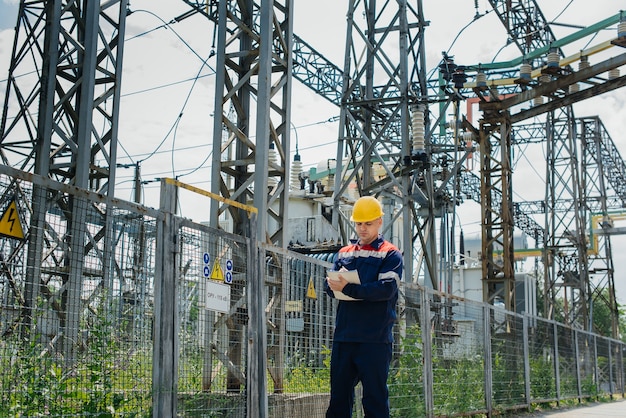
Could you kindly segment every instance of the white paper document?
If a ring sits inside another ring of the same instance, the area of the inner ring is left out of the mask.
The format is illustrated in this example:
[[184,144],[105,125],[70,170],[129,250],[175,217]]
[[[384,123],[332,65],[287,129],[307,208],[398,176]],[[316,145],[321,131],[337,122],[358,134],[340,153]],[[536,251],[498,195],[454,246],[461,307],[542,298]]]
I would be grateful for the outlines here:
[[[350,271],[346,270],[341,271],[328,271],[327,273],[330,280],[339,280],[338,276],[342,275],[344,279],[350,283],[361,284],[360,279],[357,271],[355,270]],[[335,298],[339,300],[350,301],[356,301],[361,299],[356,299],[346,295],[340,291],[333,291]]]

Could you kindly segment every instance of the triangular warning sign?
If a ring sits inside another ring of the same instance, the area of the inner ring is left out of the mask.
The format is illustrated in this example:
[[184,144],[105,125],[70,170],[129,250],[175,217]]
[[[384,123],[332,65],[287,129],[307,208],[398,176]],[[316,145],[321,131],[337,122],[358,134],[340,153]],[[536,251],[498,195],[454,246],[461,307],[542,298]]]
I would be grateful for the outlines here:
[[219,262],[219,260],[215,260],[212,272],[210,278],[214,280],[220,281],[224,281],[224,274]]
[[24,239],[24,234],[18,213],[17,205],[15,200],[13,200],[5,211],[0,220],[0,235],[20,239]]
[[316,294],[315,287],[313,282],[313,278],[311,277],[309,281],[309,282],[306,295],[307,298],[316,299],[317,299]]

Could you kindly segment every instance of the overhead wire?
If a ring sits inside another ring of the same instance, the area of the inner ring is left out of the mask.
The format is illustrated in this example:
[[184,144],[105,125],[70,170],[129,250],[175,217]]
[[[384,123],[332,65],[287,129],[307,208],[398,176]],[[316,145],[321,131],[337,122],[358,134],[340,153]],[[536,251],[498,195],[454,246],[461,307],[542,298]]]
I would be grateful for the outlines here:
[[[477,12],[472,18],[473,19],[460,29],[447,49],[443,54],[448,55],[457,41],[464,31],[477,21],[491,12],[491,10],[488,10],[481,14]],[[440,61],[429,73],[426,79],[430,80],[438,69]]]
[[143,36],[153,31],[161,28],[165,28],[172,31],[177,38],[202,62],[208,67],[215,73],[215,69],[210,66],[211,65],[206,64],[206,60],[197,53],[189,44],[183,37],[181,37],[175,29],[173,29],[170,23],[177,23],[176,19],[169,22],[169,23],[156,14],[148,10],[143,9],[139,9],[132,12],[135,13],[140,12],[149,14],[164,23],[160,26],[130,38],[128,39],[133,39],[138,37]]
[[169,130],[155,149],[142,160],[142,162],[152,157],[163,145],[173,131],[175,132],[188,102],[190,96],[195,86],[201,72],[206,65],[215,75],[215,69],[210,66],[207,62],[214,54],[213,50],[207,59],[202,58],[173,28],[158,15],[150,11],[144,9],[140,9],[133,12],[133,13],[142,12],[146,13],[161,21],[163,25],[149,31],[144,32],[141,36],[151,32],[154,30],[164,27],[172,31],[177,38],[197,57],[201,60],[202,63],[199,71],[193,79],[192,86],[187,95],[179,113]]
[[152,92],[158,90],[190,82],[194,82],[199,79],[212,76],[215,74],[211,73],[209,74],[205,74],[176,81],[144,89],[122,94],[121,97],[126,97],[144,93]]
[[[337,117],[332,117],[320,121],[297,126],[295,126],[295,129],[302,129],[327,123],[337,122]],[[301,150],[316,149],[336,142],[335,140],[327,142],[321,143],[317,143],[313,145],[305,147],[304,148],[300,147]],[[203,144],[201,145],[197,145],[181,147],[175,149],[175,151],[185,151],[203,148],[206,146]],[[140,158],[142,162],[145,158],[140,157],[145,156],[152,154],[154,152],[149,152],[147,153],[140,153],[132,155],[136,158]],[[172,152],[169,150],[164,151],[159,151],[155,154],[160,154]]]
[[[177,120],[176,126],[172,140],[171,155],[172,173],[172,177],[177,177],[175,171],[175,164],[174,155],[177,129],[185,109],[187,106],[192,93],[202,71],[205,65],[202,65],[199,70],[197,75],[192,84],[189,90],[182,107]],[[201,166],[209,159],[212,154],[212,150],[210,150],[206,157]],[[214,54],[212,50],[206,60],[211,58]],[[190,173],[197,171],[200,167],[196,169]]]
[[556,21],[561,15],[563,15],[572,4],[574,0],[570,0],[568,4],[564,6],[564,7],[552,20],[552,22]]
[[[170,150],[171,156],[171,170],[173,177],[176,177],[175,172],[174,154],[177,131],[186,108],[196,85],[199,79],[214,75],[216,71],[207,61],[215,55],[214,46],[212,46],[209,56],[205,59],[174,29],[172,28],[170,23],[177,23],[175,19],[168,23],[158,15],[151,11],[143,9],[133,10],[133,13],[145,13],[161,21],[162,25],[126,39],[131,40],[148,34],[162,28],[169,29],[185,47],[189,49],[201,62],[200,68],[194,77],[160,86],[130,93],[123,96],[128,96],[142,93],[191,81],[193,82],[188,92],[175,120],[166,134],[157,146],[140,161],[141,162],[148,160],[158,153],[170,136],[172,134],[172,146]],[[118,140],[118,144],[124,151],[132,162],[133,158],[124,147],[122,142]],[[206,67],[212,72],[209,74],[201,74]]]
[[[339,117],[331,117],[320,121],[309,123],[293,127],[295,129],[302,129],[323,124],[336,122]],[[335,144],[337,140],[331,140],[331,141],[320,143],[304,147],[300,147],[300,151],[322,148],[329,145]],[[154,180],[149,180],[149,182],[155,181],[166,174],[170,173],[170,169],[166,171],[151,172],[142,176],[148,178],[154,178]],[[189,170],[191,171],[182,174],[178,174],[178,178],[190,175],[204,168],[209,168],[201,164]],[[207,145],[201,144],[203,145],[197,145],[177,148],[173,151],[179,152],[203,148]],[[134,157],[140,159],[140,161],[145,161],[145,158],[140,158],[144,155],[160,154],[172,152],[169,150],[162,151],[154,152],[143,154],[135,154]],[[318,163],[312,163],[310,164],[305,164],[304,167],[313,166]],[[197,185],[197,182],[191,182],[188,184]],[[118,179],[123,179],[123,176],[118,176]]]
[[[564,14],[570,7],[573,4],[574,0],[570,0],[556,16],[549,22],[548,23],[549,25],[554,24],[556,24],[556,20]],[[584,47],[581,48],[581,50],[586,50],[596,38],[598,36],[599,32],[595,32],[591,38],[589,40]]]
[[[210,55],[205,61],[175,30],[171,29],[171,25],[154,13],[143,9],[136,11],[147,13],[160,20],[163,24],[157,27],[144,32],[128,39],[132,39],[149,34],[156,30],[163,28],[170,29],[178,38],[184,44],[201,60],[203,64],[195,77],[169,84],[127,94],[128,95],[137,94],[186,82],[191,81],[193,82],[179,114],[166,135],[158,146],[141,161],[143,161],[157,154],[169,136],[173,133],[172,146],[170,151],[172,154],[172,175],[176,176],[174,157],[176,135],[178,127],[182,118],[183,112],[188,103],[191,94],[199,78],[212,75],[216,72],[207,64],[207,60],[213,55]],[[489,13],[489,10],[482,14],[477,12],[473,17],[472,20],[459,30],[455,37],[448,48],[447,52],[451,51],[453,47],[464,31],[468,28],[475,22]],[[212,156],[212,150],[201,164],[184,174],[179,174],[178,177],[187,176],[201,169],[206,162]],[[331,145],[334,141],[302,148],[302,150],[317,148],[322,146]],[[205,65],[213,70],[213,74],[201,75],[202,70]],[[307,125],[302,125],[304,127],[328,122],[326,121],[322,121]],[[556,17],[558,18],[573,1],[571,0],[561,13]],[[432,77],[437,67],[430,72]],[[506,44],[501,50],[507,46]]]

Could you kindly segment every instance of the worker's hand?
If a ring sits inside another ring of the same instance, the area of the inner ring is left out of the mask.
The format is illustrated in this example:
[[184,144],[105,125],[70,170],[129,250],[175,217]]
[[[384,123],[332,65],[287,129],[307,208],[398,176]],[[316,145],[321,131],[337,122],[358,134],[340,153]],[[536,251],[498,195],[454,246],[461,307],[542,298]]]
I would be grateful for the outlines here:
[[334,291],[342,291],[344,287],[348,284],[348,281],[340,274],[339,274],[337,279],[332,279],[328,277],[326,277],[327,282],[330,289]]

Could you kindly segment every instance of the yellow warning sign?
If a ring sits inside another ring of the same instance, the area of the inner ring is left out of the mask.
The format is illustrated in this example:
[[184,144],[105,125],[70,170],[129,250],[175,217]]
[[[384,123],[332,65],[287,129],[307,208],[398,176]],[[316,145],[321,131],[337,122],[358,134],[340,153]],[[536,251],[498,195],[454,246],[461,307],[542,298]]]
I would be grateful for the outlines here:
[[24,239],[24,234],[18,213],[17,205],[15,200],[13,200],[5,211],[0,220],[0,235],[20,239]]
[[216,259],[214,263],[213,269],[210,278],[214,280],[220,281],[224,281],[224,275],[223,271],[219,262],[220,261]]
[[313,282],[313,278],[311,277],[309,281],[309,282],[306,295],[307,298],[316,299],[317,299],[316,294],[315,287]]

